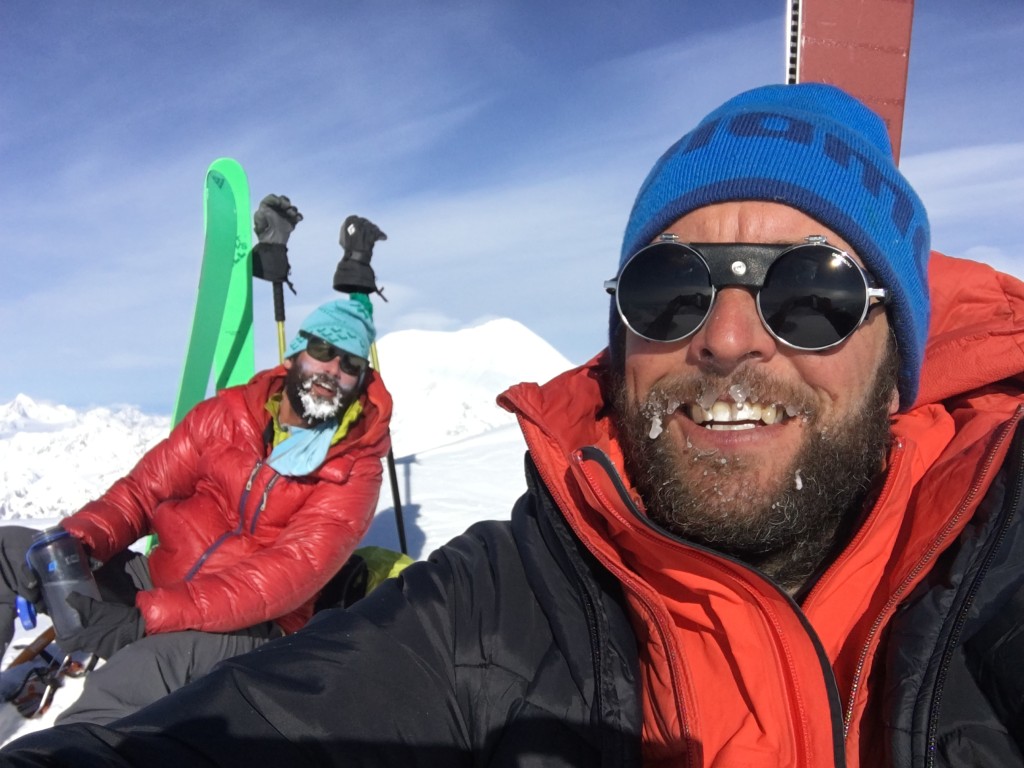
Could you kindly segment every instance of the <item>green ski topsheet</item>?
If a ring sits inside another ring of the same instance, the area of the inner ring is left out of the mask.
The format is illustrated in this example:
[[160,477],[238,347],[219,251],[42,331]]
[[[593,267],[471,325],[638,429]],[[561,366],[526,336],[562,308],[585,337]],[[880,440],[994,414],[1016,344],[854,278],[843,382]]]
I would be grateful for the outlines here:
[[253,327],[250,202],[247,177],[239,163],[229,158],[219,158],[211,164],[206,175],[204,194],[205,243],[193,324],[171,423],[176,425],[192,407],[206,398],[211,376],[216,390],[248,381],[254,373]]

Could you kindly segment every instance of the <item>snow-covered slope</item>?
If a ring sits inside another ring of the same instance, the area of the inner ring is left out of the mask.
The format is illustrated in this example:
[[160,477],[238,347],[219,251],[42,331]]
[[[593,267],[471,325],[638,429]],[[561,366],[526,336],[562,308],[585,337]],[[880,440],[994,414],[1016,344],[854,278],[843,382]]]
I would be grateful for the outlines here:
[[544,340],[513,320],[499,319],[457,332],[403,331],[387,335],[377,343],[381,373],[395,401],[392,429],[395,455],[402,456],[449,443],[515,422],[513,416],[495,405],[495,396],[519,381],[544,381],[570,367],[570,363]]

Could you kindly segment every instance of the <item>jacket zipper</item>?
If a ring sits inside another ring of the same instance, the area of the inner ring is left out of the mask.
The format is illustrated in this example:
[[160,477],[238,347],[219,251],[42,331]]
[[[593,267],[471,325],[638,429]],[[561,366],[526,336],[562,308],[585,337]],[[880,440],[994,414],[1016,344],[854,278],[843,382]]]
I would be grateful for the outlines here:
[[[604,564],[615,577],[637,597],[654,621],[655,626],[664,648],[668,650],[670,671],[674,680],[679,664],[679,660],[675,645],[671,640],[671,630],[664,625],[661,615],[651,603],[638,586],[638,580],[626,570]],[[687,746],[688,764],[693,765],[699,764],[690,746],[696,741],[687,712],[683,707],[681,701],[676,700],[677,715],[682,726],[684,742]],[[592,490],[602,497],[590,475],[582,465],[582,460],[594,458],[587,455],[589,449],[584,449],[576,453],[578,463]],[[576,535],[594,555],[599,558],[580,531],[576,530]],[[631,499],[620,491],[620,496],[625,496],[625,500],[631,509],[635,509]],[[599,465],[607,472],[610,471],[598,461]],[[572,522],[567,515],[566,519],[575,530]],[[603,456],[603,452],[598,451]]]
[[[860,654],[851,683],[848,702],[843,714],[842,723],[843,743],[847,741],[849,729],[852,719],[853,703],[860,684],[860,679],[867,657],[867,650],[871,643],[867,643]],[[886,501],[903,460],[902,444],[896,443],[895,449],[892,453],[886,479],[875,503],[874,508],[879,509]],[[822,583],[826,581],[830,573],[840,566],[840,560],[833,562],[812,589],[805,599],[804,604],[809,604]],[[862,525],[856,537],[844,549],[844,553],[854,546],[861,536],[865,526]],[[877,617],[869,633],[869,639],[877,632],[879,621]]]
[[581,575],[577,573],[576,577],[579,590],[584,602],[584,610],[588,618],[589,637],[592,653],[592,661],[595,675],[594,696],[594,708],[599,713],[603,711],[603,694],[601,682],[603,676],[601,672],[603,664],[603,656],[597,622],[597,609],[589,591],[583,583]]
[[945,541],[956,526],[960,518],[971,505],[979,490],[981,484],[990,471],[996,454],[1024,412],[1024,408],[1019,408],[1013,417],[1004,424],[996,439],[987,451],[981,468],[975,477],[964,499],[937,537],[933,541],[928,550],[890,597],[873,622],[863,645],[855,668],[843,721],[844,740],[848,737],[850,727],[852,723],[854,707],[867,658],[877,635],[887,618],[902,601],[904,594],[916,580],[918,576],[943,547]]
[[[282,475],[275,473],[267,484],[262,495],[260,504],[254,514],[250,526],[250,533],[254,532],[260,515],[266,507],[270,491]],[[243,515],[240,521],[240,525],[244,524],[244,510]]]
[[926,766],[934,766],[936,757],[936,745],[940,703],[949,668],[952,662],[952,656],[961,636],[970,609],[995,556],[1006,536],[1009,527],[1012,522],[1024,488],[1024,477],[1020,471],[1024,457],[1024,446],[1017,451],[1013,475],[1013,484],[1009,497],[1009,504],[1003,506],[1004,514],[994,539],[990,542],[981,565],[971,584],[966,597],[955,619],[954,625],[943,651],[936,679],[935,689],[930,701],[931,714],[929,720],[926,742]]
[[[593,652],[592,656],[595,679],[595,696],[594,703],[595,711],[599,713],[603,711],[603,698],[601,682],[604,676],[602,672],[603,658],[599,633],[597,626],[597,610],[589,590],[584,587],[582,576],[578,573],[574,573],[578,584],[582,585],[580,591],[584,601],[584,610],[588,617],[588,623],[589,635]],[[557,487],[552,482],[545,469],[535,462],[534,466],[544,485],[555,499],[555,495],[552,489]],[[577,530],[575,534],[579,541],[583,542],[595,557],[597,556]],[[571,521],[563,513],[563,518],[572,527]]]
[[[201,555],[185,575],[184,581],[191,580],[207,560],[228,538],[241,534],[245,528],[245,511],[249,495],[252,489],[255,479],[264,463],[263,460],[258,460],[252,470],[241,495],[238,508],[239,521],[235,529],[221,534]],[[250,528],[250,533],[255,530],[257,520],[267,503],[269,492],[280,476],[276,473],[267,484],[262,495],[261,502],[254,515]]]

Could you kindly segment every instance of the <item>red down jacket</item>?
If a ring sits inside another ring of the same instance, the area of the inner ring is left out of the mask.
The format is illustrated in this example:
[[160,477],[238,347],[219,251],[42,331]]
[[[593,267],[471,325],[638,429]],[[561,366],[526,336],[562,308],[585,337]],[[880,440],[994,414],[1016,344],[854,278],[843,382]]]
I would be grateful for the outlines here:
[[264,436],[271,418],[265,407],[269,397],[283,389],[285,370],[281,367],[258,373],[248,384],[227,389],[196,406],[171,433],[102,496],[62,522],[65,528],[84,542],[94,556],[103,562],[147,534],[155,533],[160,539],[149,560],[154,589],[139,593],[135,601],[144,618],[147,634],[185,630],[232,631],[274,619],[287,633],[296,630],[310,618],[315,596],[348,558],[368,528],[377,504],[382,476],[381,458],[388,452],[392,400],[381,380],[372,370],[363,400],[363,414],[343,439],[332,446],[324,463],[310,475],[296,478],[279,475],[264,462],[269,452]]

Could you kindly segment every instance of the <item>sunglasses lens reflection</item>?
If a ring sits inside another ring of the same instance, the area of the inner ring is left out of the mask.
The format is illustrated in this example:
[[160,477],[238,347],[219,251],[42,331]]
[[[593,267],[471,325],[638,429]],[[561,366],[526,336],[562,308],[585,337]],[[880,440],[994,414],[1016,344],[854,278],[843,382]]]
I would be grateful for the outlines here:
[[809,245],[796,247],[781,256],[771,267],[758,297],[759,306],[765,322],[775,335],[792,345],[804,349],[822,349],[835,345],[851,334],[859,325],[864,315],[867,297],[864,280],[857,266],[844,254],[828,247]]
[[651,246],[639,252],[625,267],[619,279],[616,294],[619,310],[627,324],[634,332],[646,338],[659,341],[679,340],[690,335],[699,327],[707,313],[714,293],[706,265],[697,253],[688,247],[673,243],[664,243]]
[[317,361],[322,362],[328,362],[339,355],[341,351],[326,341],[319,339],[311,339],[307,345],[306,352]]
[[340,366],[342,371],[348,375],[353,376],[358,376],[364,371],[367,366],[367,360],[344,352],[340,356]]

